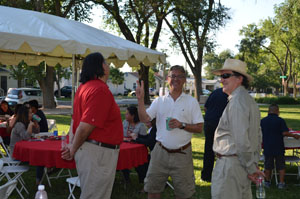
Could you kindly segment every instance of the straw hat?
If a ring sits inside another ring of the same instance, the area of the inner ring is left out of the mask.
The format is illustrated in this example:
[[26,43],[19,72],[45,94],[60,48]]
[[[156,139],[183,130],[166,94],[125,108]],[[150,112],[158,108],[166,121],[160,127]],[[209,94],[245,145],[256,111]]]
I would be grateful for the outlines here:
[[245,62],[235,59],[226,59],[224,64],[222,68],[218,70],[213,71],[214,74],[219,75],[220,75],[222,71],[227,70],[229,70],[237,72],[243,75],[247,78],[249,82],[253,81],[253,77],[251,75],[247,74],[246,69],[247,66]]

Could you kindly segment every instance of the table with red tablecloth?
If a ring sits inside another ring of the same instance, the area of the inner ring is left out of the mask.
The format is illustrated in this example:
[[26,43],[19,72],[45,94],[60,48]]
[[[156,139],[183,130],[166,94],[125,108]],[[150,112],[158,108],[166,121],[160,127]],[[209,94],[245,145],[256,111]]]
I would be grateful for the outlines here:
[[[23,162],[29,162],[29,165],[36,166],[41,166],[61,168],[70,168],[68,169],[76,168],[75,161],[68,161],[61,158],[61,140],[53,140],[35,141],[31,141],[20,141],[15,144],[13,156],[14,158]],[[146,147],[142,144],[130,143],[125,143],[125,142],[120,145],[120,150],[118,162],[117,166],[117,170],[130,169],[138,166],[143,164],[147,162],[148,151]]]

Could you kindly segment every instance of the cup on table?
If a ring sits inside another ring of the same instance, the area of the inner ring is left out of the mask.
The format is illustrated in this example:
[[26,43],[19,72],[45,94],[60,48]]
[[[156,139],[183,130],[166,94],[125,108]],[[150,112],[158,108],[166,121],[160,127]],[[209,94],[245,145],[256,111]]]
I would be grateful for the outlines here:
[[166,128],[169,132],[170,131],[172,130],[173,129],[169,127],[169,123],[172,118],[171,117],[167,117],[166,120]]

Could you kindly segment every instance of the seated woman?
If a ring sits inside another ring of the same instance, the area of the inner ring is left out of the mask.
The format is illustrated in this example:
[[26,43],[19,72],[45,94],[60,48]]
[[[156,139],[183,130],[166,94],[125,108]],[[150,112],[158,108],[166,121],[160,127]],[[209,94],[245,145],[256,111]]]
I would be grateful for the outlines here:
[[135,106],[132,106],[128,107],[125,113],[125,119],[123,122],[123,127],[124,137],[127,138],[131,139],[132,138],[131,135],[132,133],[136,135],[143,135],[143,136],[147,135],[147,131],[145,126],[143,122],[142,124],[139,119],[138,112],[137,108]]
[[[138,112],[137,108],[135,106],[131,106],[127,108],[125,115],[125,120],[123,121],[123,125],[124,139],[128,141],[128,140],[132,140],[132,137],[139,136],[137,135],[146,136],[147,135],[147,131],[145,126],[143,122],[142,124],[139,119]],[[124,170],[122,170],[124,177],[125,180],[128,184],[130,181],[130,176],[129,178],[130,170],[126,169]],[[143,180],[141,176],[141,178],[139,177],[140,180]],[[140,177],[139,173],[138,174]]]
[[16,142],[23,140],[29,140],[33,132],[34,133],[39,133],[39,125],[35,122],[32,121],[32,114],[31,110],[28,106],[22,105],[24,106],[19,107],[18,112],[17,112],[15,121],[12,127],[11,137],[11,141],[9,146],[10,148],[10,153],[13,154],[14,147]]

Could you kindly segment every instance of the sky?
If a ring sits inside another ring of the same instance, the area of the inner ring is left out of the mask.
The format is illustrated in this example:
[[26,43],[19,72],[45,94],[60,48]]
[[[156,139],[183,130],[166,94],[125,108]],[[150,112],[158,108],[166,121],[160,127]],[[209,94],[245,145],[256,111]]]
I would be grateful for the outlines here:
[[[239,35],[239,31],[242,27],[252,23],[259,23],[260,20],[263,20],[274,16],[274,5],[284,2],[284,0],[221,0],[221,3],[230,8],[231,19],[226,23],[225,27],[218,30],[216,36],[216,40],[218,45],[216,49],[215,49],[217,54],[224,50],[229,49],[236,53],[238,52],[237,48],[235,47],[239,42],[241,38]],[[185,66],[186,64],[184,58],[180,52],[176,52],[172,49],[167,51],[168,56],[167,61],[172,65],[177,64]],[[95,14],[93,18],[93,23],[88,24],[97,28],[101,27],[101,16]],[[132,70],[129,66],[125,66],[120,70],[124,72]],[[161,35],[161,41],[168,41],[168,35]],[[169,44],[165,43],[161,43],[158,47],[158,51],[160,46],[165,48]],[[94,9],[100,9],[99,7]],[[162,32],[166,34],[166,31]]]

